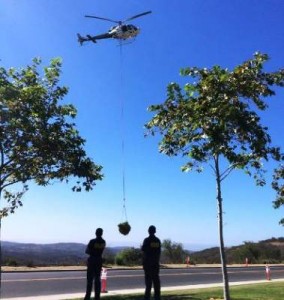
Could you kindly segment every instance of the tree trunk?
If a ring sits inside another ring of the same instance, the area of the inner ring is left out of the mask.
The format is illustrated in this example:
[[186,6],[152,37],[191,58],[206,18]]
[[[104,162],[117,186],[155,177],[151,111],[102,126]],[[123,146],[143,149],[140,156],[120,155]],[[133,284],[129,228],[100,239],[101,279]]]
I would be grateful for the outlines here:
[[[0,299],[2,299],[2,234],[1,236],[2,230],[2,216],[0,216]],[[1,190],[0,188],[0,204],[1,202]]]
[[217,197],[218,219],[219,240],[220,244],[220,254],[222,270],[223,280],[223,289],[224,299],[226,300],[230,300],[229,285],[228,275],[227,270],[227,266],[225,250],[224,244],[223,229],[223,210],[222,205],[221,184],[221,179],[219,165],[219,160],[218,155],[215,159],[216,180],[217,188]]
[[[1,233],[2,227],[1,229],[2,221],[2,217],[0,217],[0,299],[2,299],[2,240]],[[1,197],[0,195],[0,199],[1,201]]]

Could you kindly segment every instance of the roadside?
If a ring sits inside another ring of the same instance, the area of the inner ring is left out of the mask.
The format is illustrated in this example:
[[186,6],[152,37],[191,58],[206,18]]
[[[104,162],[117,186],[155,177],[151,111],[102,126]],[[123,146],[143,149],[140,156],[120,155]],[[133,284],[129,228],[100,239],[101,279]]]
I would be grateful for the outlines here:
[[[78,293],[74,294],[65,294],[57,295],[43,296],[31,297],[9,298],[4,298],[1,300],[69,300],[82,299],[85,294],[83,293]],[[211,288],[215,288],[222,287],[224,283],[217,283],[215,284],[200,284],[183,286],[167,287],[162,287],[162,293],[164,292],[179,291],[194,290]],[[110,291],[105,294],[101,294],[101,297],[110,296],[119,296],[135,294],[142,294],[144,291],[144,289],[131,289],[127,290],[118,290]],[[229,286],[246,286],[256,284],[261,284],[273,282],[273,283],[280,282],[284,282],[284,278],[282,279],[276,279],[269,282],[265,280],[254,281],[238,282],[231,282]]]

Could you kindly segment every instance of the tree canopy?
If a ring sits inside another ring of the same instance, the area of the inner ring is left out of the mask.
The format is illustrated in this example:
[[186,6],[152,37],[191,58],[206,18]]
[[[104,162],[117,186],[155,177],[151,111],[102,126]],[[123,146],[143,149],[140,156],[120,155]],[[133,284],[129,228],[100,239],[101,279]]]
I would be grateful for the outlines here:
[[[1,209],[1,216],[6,216],[9,212],[13,212],[17,206],[22,205],[21,196],[27,190],[29,181],[33,180],[37,184],[43,186],[47,185],[56,179],[67,182],[70,177],[78,178],[72,191],[91,190],[97,181],[102,179],[101,166],[94,163],[92,159],[88,157],[84,149],[85,140],[80,136],[74,122],[77,111],[73,105],[60,103],[68,92],[68,88],[59,84],[62,64],[60,59],[53,59],[48,66],[39,71],[41,59],[34,59],[32,64],[20,69],[10,68],[11,69],[0,68],[0,195],[8,202],[8,206]],[[23,190],[16,193],[10,191],[9,186],[23,184]]]
[[167,263],[180,264],[185,262],[185,259],[188,254],[189,253],[185,250],[184,249],[182,244],[173,242],[169,239],[165,239],[162,243],[162,250],[161,259],[162,263]]
[[[181,75],[188,78],[189,82],[182,88],[176,83],[170,83],[167,88],[167,97],[164,103],[150,106],[148,111],[155,112],[154,117],[145,125],[149,133],[153,135],[158,132],[162,134],[162,138],[159,147],[160,152],[170,156],[182,155],[187,161],[181,170],[188,171],[194,169],[201,173],[203,169],[203,163],[210,162],[215,158],[224,157],[229,163],[228,168],[222,172],[221,181],[235,168],[243,169],[247,174],[254,176],[257,184],[263,186],[266,182],[264,176],[263,162],[271,158],[277,161],[284,160],[279,147],[273,146],[267,127],[262,125],[257,111],[263,111],[269,108],[264,98],[275,95],[272,86],[284,86],[284,69],[273,72],[264,72],[263,65],[269,59],[267,54],[255,53],[253,58],[239,65],[232,70],[215,66],[210,69],[193,67],[181,69]],[[283,167],[276,170],[274,187],[280,191],[279,179],[284,175]],[[283,202],[282,198],[275,203],[276,206]]]
[[[272,185],[277,194],[275,201],[273,202],[274,206],[274,208],[278,208],[284,205],[284,165],[282,164],[277,168],[276,168],[274,173]],[[283,217],[280,221],[280,224],[284,226],[284,219]]]

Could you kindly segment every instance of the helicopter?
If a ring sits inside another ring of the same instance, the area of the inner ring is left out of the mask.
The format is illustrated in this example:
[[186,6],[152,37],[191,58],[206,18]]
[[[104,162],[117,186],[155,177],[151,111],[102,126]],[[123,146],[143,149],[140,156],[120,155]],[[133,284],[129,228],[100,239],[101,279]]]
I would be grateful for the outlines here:
[[126,19],[127,20],[121,21],[113,20],[108,18],[104,18],[90,15],[85,15],[85,17],[89,18],[93,18],[107,21],[119,24],[115,26],[112,26],[108,31],[108,32],[98,35],[94,36],[89,35],[89,34],[84,37],[79,34],[80,33],[77,34],[78,40],[78,41],[82,46],[84,42],[92,41],[90,42],[97,43],[97,40],[104,39],[112,38],[124,41],[125,40],[129,39],[134,38],[139,34],[140,30],[139,28],[131,24],[125,24],[125,22],[129,21],[134,19],[148,14],[152,12],[151,11],[147,11],[142,13],[141,13]]

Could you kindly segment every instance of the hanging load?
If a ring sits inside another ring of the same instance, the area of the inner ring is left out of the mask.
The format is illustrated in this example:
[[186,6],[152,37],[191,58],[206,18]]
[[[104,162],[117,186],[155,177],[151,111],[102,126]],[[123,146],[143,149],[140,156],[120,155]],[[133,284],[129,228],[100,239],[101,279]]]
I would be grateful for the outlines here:
[[127,221],[119,224],[118,223],[119,232],[124,235],[126,235],[130,232],[131,228],[131,227]]

